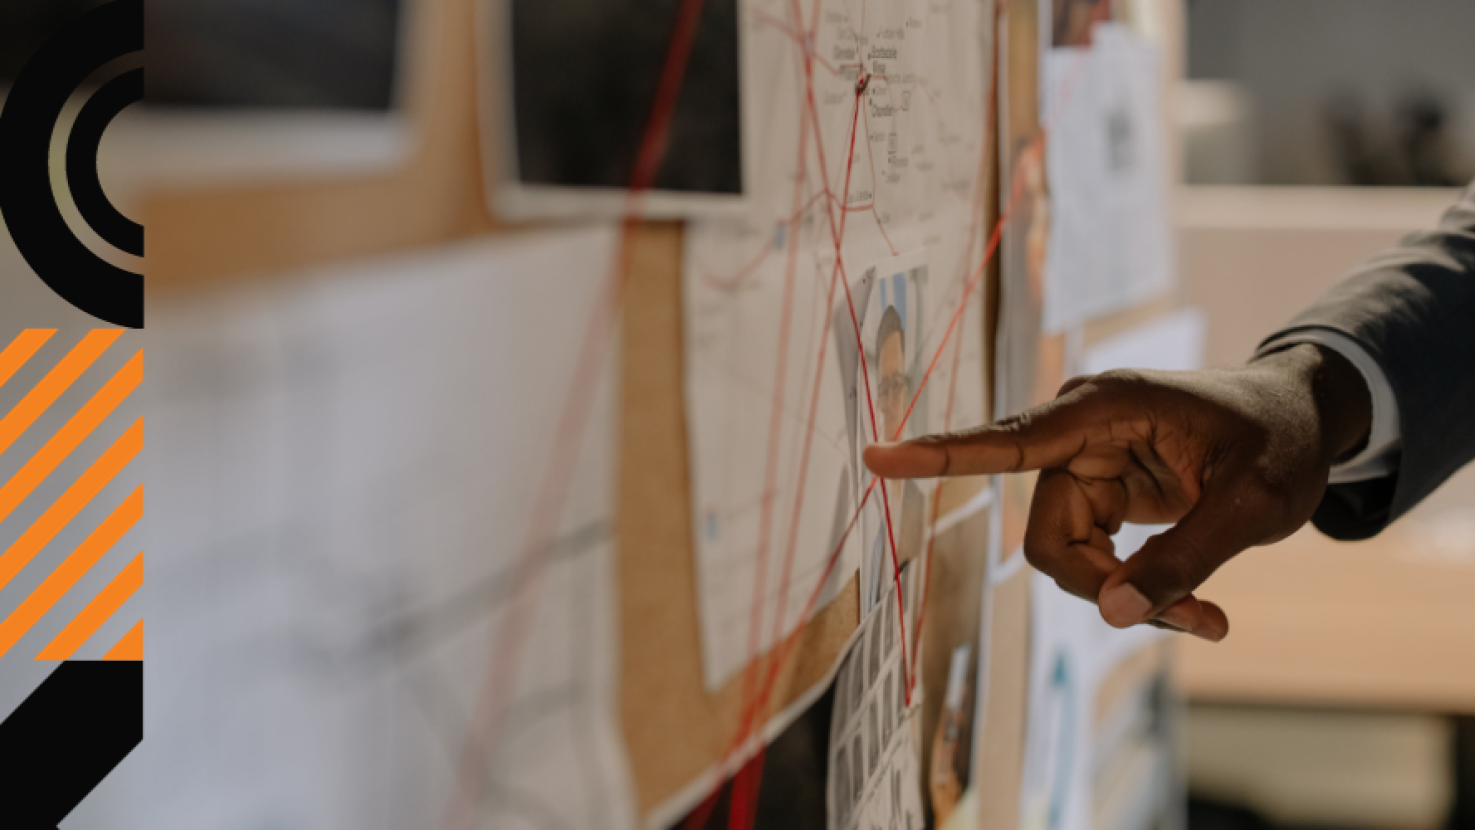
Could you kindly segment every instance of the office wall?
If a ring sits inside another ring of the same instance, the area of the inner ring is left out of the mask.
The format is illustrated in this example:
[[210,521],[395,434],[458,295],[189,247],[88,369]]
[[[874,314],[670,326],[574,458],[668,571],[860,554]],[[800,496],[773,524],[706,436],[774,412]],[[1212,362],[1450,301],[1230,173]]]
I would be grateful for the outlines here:
[[1189,4],[1188,73],[1190,78],[1238,81],[1253,101],[1260,182],[1268,184],[1342,184],[1327,123],[1328,107],[1342,96],[1360,97],[1377,134],[1391,131],[1398,103],[1414,93],[1426,93],[1445,104],[1451,116],[1446,131],[1451,143],[1452,167],[1475,176],[1475,4],[1465,0],[1195,0]]

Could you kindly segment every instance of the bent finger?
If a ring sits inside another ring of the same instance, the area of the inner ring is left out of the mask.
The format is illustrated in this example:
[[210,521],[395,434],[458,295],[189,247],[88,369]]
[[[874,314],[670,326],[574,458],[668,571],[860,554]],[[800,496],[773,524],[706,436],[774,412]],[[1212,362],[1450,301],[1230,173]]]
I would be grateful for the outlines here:
[[1223,563],[1255,543],[1259,535],[1254,519],[1236,515],[1232,500],[1210,490],[1178,524],[1149,540],[1140,551],[1130,557],[1104,583],[1098,601],[1103,618],[1115,627],[1125,627],[1158,617],[1212,640],[1222,639],[1228,631],[1228,619],[1217,606],[1194,599],[1191,594]]
[[1096,524],[1091,503],[1081,484],[1065,470],[1053,469],[1042,473],[1035,487],[1024,543],[1025,556],[1033,567],[1053,579],[1063,590],[1094,603],[1108,575],[1122,564],[1114,555],[1114,546],[1107,531]]

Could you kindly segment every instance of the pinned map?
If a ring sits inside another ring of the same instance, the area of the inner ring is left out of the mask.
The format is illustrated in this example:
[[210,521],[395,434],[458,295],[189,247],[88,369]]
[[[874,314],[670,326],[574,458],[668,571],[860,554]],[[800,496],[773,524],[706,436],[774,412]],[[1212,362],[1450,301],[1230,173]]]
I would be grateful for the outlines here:
[[[888,502],[894,532],[909,493],[885,494],[859,463],[860,449],[875,441],[939,430],[950,407],[955,429],[984,420],[983,292],[979,287],[985,238],[987,104],[992,21],[983,4],[758,0],[746,6],[743,92],[759,102],[750,126],[754,163],[750,209],[743,217],[693,223],[687,232],[684,267],[685,339],[693,498],[705,680],[715,690],[799,625],[810,600],[826,603],[871,557]],[[872,340],[891,307],[900,321],[905,349]],[[880,596],[881,580],[872,573],[861,577],[866,609]],[[907,543],[887,538],[884,571],[894,570],[893,549]],[[874,503],[882,514],[857,522],[862,505]],[[879,377],[883,352],[893,377]]]

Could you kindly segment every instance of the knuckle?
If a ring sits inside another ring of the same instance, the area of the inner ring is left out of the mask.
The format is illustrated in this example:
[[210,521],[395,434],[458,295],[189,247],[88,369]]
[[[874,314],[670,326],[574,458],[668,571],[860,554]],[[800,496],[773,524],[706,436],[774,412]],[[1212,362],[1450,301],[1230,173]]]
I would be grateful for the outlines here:
[[1093,380],[1093,376],[1087,375],[1083,375],[1074,377],[1066,381],[1059,389],[1056,396],[1057,398],[1064,397],[1079,388],[1088,384]]
[[997,421],[990,429],[994,432],[1007,435],[1016,435],[1021,432],[1028,430],[1037,419],[1037,409],[1029,409]]
[[996,431],[1012,437],[1026,436],[1038,429],[1046,427],[1052,417],[1072,406],[1073,402],[1054,399],[1001,420],[993,426]]
[[936,446],[945,448],[949,446],[962,445],[988,440],[996,430],[992,424],[949,432],[928,435],[914,439],[914,443],[921,445]]
[[973,438],[974,430],[929,434],[912,440],[915,445],[945,449],[954,444],[966,443]]
[[1017,472],[1023,465],[1026,453],[1025,448],[1029,433],[1039,416],[1032,410],[1017,415],[993,425],[990,430],[1001,445],[1007,446],[1012,449],[1014,456],[1007,466],[1006,472]]

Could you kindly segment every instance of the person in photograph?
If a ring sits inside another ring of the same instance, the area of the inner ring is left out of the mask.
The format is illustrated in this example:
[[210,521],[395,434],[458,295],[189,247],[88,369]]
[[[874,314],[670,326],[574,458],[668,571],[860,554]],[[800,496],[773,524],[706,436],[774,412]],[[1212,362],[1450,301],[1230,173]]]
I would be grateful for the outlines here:
[[[902,428],[912,401],[913,385],[907,371],[907,344],[901,316],[895,305],[888,305],[883,312],[874,344],[877,357],[877,416],[884,436],[897,436]],[[909,562],[921,553],[924,531],[926,500],[920,488],[912,481],[894,481],[887,483],[891,522],[889,528],[884,520],[873,543],[873,552],[884,564],[891,561],[889,530],[893,532],[897,564]],[[883,597],[892,584],[891,567],[882,565],[883,576],[877,587],[878,594]]]

